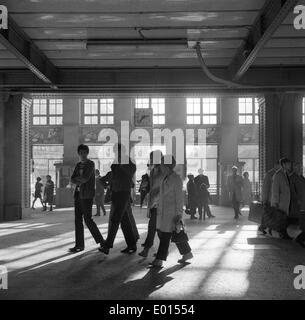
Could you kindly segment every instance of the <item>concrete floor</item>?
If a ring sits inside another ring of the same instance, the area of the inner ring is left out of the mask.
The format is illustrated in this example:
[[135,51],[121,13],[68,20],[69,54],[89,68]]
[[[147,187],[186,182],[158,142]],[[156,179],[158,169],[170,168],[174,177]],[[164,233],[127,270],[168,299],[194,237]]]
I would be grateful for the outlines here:
[[[305,251],[293,242],[257,235],[257,225],[248,222],[246,211],[238,224],[233,219],[233,211],[229,208],[212,207],[216,219],[203,222],[187,220],[188,230],[195,258],[190,265],[182,266],[177,264],[178,252],[174,245],[171,246],[169,258],[162,270],[150,270],[148,265],[152,258],[142,259],[138,255],[126,256],[119,252],[125,245],[120,231],[114,249],[107,258],[97,251],[97,247],[86,230],[87,246],[85,252],[75,255],[67,254],[67,249],[73,245],[73,210],[59,210],[46,215],[36,211],[30,219],[17,222],[0,224],[0,265],[6,265],[9,271],[9,289],[0,291],[0,300],[9,299],[177,299],[305,299],[305,292],[295,290],[292,284],[296,275],[292,274],[296,265],[305,265]],[[145,237],[147,228],[146,210],[138,208],[134,210],[142,242]],[[104,235],[107,235],[107,217],[95,218]],[[297,231],[290,229],[291,234]]]

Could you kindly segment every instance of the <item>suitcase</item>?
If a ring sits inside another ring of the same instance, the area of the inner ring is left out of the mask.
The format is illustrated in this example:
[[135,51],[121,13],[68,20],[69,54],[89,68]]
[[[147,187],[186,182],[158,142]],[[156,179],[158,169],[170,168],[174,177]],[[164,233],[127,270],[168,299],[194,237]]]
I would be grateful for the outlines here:
[[276,231],[279,232],[287,228],[287,217],[286,213],[282,211],[272,207],[267,207],[264,216],[263,221],[264,219],[264,226],[271,229]]
[[261,224],[262,218],[264,214],[264,208],[262,204],[263,203],[257,202],[252,202],[250,205],[250,210],[248,220],[255,223],[260,224]]

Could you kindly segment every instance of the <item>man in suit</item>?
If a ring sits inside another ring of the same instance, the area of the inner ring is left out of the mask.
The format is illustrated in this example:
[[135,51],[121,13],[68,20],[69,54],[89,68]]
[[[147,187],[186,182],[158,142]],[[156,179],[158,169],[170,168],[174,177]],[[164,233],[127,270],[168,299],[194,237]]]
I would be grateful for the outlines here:
[[199,219],[202,220],[203,214],[203,210],[204,208],[204,213],[207,213],[208,218],[214,218],[214,217],[211,212],[209,206],[209,193],[208,189],[210,188],[209,177],[203,174],[203,169],[199,169],[198,171],[199,175],[194,180],[196,187],[198,199],[198,203]]
[[[291,208],[291,194],[289,178],[289,172],[290,174],[292,164],[290,160],[286,158],[280,159],[280,164],[281,168],[277,171],[273,177],[272,187],[271,202],[271,206],[279,210],[288,216],[290,212]],[[288,235],[287,230],[287,226],[280,231],[280,234],[283,239],[291,240],[292,238]]]
[[228,177],[228,188],[230,193],[230,197],[232,202],[233,210],[234,208],[235,217],[233,217],[237,220],[241,214],[240,209],[240,205],[242,201],[242,196],[243,178],[239,175],[238,174],[238,168],[234,165],[232,168],[232,175]]
[[78,153],[80,160],[77,164],[71,178],[71,183],[75,184],[76,186],[74,197],[75,199],[75,247],[68,250],[72,253],[76,253],[84,250],[85,245],[84,240],[84,233],[83,218],[96,243],[102,245],[104,241],[103,237],[92,218],[92,212],[93,200],[95,196],[95,166],[94,162],[88,159],[89,147],[85,145],[80,145],[78,148]]
[[137,251],[137,241],[139,237],[138,231],[132,214],[131,203],[131,191],[133,184],[133,178],[136,171],[136,166],[126,153],[126,149],[120,143],[113,148],[116,155],[115,160],[111,167],[111,195],[112,199],[111,212],[109,222],[108,236],[103,246],[99,250],[103,253],[108,255],[111,248],[113,248],[114,241],[118,231],[120,224],[128,247],[120,252],[129,254]]

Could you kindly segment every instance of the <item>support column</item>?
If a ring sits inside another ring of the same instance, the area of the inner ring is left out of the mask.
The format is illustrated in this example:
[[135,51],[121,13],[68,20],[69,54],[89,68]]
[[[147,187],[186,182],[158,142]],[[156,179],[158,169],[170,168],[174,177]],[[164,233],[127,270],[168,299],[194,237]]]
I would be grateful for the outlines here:
[[0,98],[0,221],[4,221],[4,143],[5,139],[4,134],[4,125],[5,107],[4,96],[1,95]]
[[79,161],[77,153],[77,148],[79,144],[80,134],[80,112],[81,100],[76,98],[63,98],[63,113],[64,135],[64,152],[63,165],[57,166],[57,173],[59,181],[57,184],[56,195],[56,206],[62,208],[69,207],[73,206],[73,194],[72,190],[67,188],[76,163]]
[[260,149],[262,165],[262,168],[265,172],[271,169],[276,161],[283,157],[286,157],[296,162],[302,162],[303,152],[303,135],[302,112],[302,95],[294,94],[271,94],[269,95],[265,95],[265,99],[260,99]]
[[221,190],[220,195],[220,205],[229,205],[229,196],[227,188],[227,178],[230,173],[230,168],[238,162],[238,98],[232,97],[222,97],[220,100],[220,112],[221,134],[221,140],[219,148],[220,179]]
[[22,95],[17,95],[13,96],[10,96],[7,103],[5,103],[4,145],[4,221],[17,220],[22,218],[22,172],[23,174],[22,166],[23,162],[22,161]]

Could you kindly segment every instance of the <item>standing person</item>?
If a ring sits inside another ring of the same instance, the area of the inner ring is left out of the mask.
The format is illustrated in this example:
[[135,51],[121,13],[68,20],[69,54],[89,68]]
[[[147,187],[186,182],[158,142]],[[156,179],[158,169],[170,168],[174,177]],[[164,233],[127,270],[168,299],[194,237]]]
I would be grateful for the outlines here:
[[35,207],[34,207],[37,200],[38,199],[40,199],[40,201],[42,205],[43,208],[44,206],[42,199],[42,190],[43,184],[41,182],[42,179],[39,177],[37,177],[35,186],[34,199],[32,205],[32,210],[35,210]]
[[228,177],[228,187],[230,194],[230,196],[235,215],[234,218],[237,220],[241,214],[240,209],[240,205],[242,201],[242,193],[243,181],[242,177],[238,174],[238,169],[235,165],[232,168],[232,175]]
[[[152,267],[162,267],[163,261],[167,260],[168,253],[170,244],[174,231],[178,229],[182,222],[183,210],[183,185],[180,176],[176,173],[174,171],[176,164],[175,158],[170,155],[167,155],[162,158],[162,166],[164,167],[166,175],[161,184],[160,189],[160,195],[159,204],[157,212],[157,229],[160,242],[157,254],[155,259],[152,263]],[[182,242],[176,243],[178,249],[182,257],[178,262],[183,263],[193,258],[193,255],[191,249],[187,240]]]
[[76,253],[84,250],[85,246],[84,237],[84,233],[83,218],[85,223],[94,239],[97,244],[103,245],[104,239],[97,226],[92,218],[92,208],[95,195],[95,166],[94,162],[88,159],[89,151],[89,147],[83,144],[79,146],[77,151],[80,159],[76,166],[71,178],[71,182],[76,185],[74,196],[75,212],[75,247],[68,250],[72,253]]
[[[144,201],[149,191],[149,177],[148,173],[145,173],[142,177],[140,181],[141,181],[139,189],[140,195],[140,206],[142,209]],[[148,167],[150,166],[148,165],[147,165]]]
[[194,215],[196,215],[197,203],[197,188],[195,182],[195,178],[193,174],[189,174],[188,177],[189,180],[187,184],[188,202],[188,209],[190,213],[192,221],[193,220],[198,218]]
[[[258,230],[264,234],[266,234],[266,228],[267,230],[266,221],[266,216],[271,207],[272,186],[273,175],[274,176],[276,172],[280,169],[280,165],[279,161],[277,161],[272,169],[267,172],[265,176],[263,181],[262,192],[262,201],[264,208],[264,212],[262,218],[261,224],[258,229]],[[272,231],[269,227],[269,234],[272,235]]]
[[44,192],[44,196],[43,201],[44,199],[44,204],[43,211],[47,211],[47,205],[48,203],[50,207],[49,211],[52,212],[53,210],[54,192],[54,182],[52,181],[52,177],[49,175],[47,175],[46,178],[47,180],[45,186]]
[[95,216],[100,216],[100,210],[102,209],[104,216],[106,216],[106,210],[104,204],[105,194],[105,190],[106,186],[104,183],[100,174],[100,172],[97,168],[95,171],[96,190],[95,191],[95,201],[97,209],[97,212]]
[[150,175],[149,180],[150,186],[149,188],[150,190],[148,198],[148,214],[149,220],[148,227],[148,231],[146,239],[142,246],[144,247],[143,251],[138,254],[143,257],[147,257],[150,249],[151,249],[154,243],[155,235],[157,231],[156,229],[157,219],[157,209],[159,205],[160,191],[160,187],[163,180],[165,176],[165,170],[163,166],[161,166],[161,160],[163,156],[162,152],[159,149],[150,153]]
[[136,170],[136,166],[126,153],[126,150],[123,145],[117,144],[114,148],[114,150],[116,157],[114,162],[111,167],[112,172],[111,177],[111,184],[112,198],[111,213],[109,221],[108,235],[106,240],[102,247],[99,250],[103,253],[108,255],[111,248],[113,248],[114,241],[120,226],[120,224],[128,247],[120,252],[129,254],[137,252],[138,231],[132,215],[131,202],[131,189],[133,185],[133,180]]
[[[288,218],[291,208],[291,194],[289,178],[289,173],[291,170],[291,162],[288,158],[284,158],[280,160],[280,164],[281,168],[277,171],[273,177],[272,187],[271,206],[279,210],[286,215],[286,219],[288,224]],[[287,226],[280,230],[280,234],[283,239],[291,240],[292,239],[288,234],[287,230]]]
[[250,206],[250,205],[252,201],[252,187],[251,183],[249,179],[249,174],[248,172],[244,172],[243,177],[243,190],[242,188],[243,196],[243,205],[245,205]]
[[[199,214],[199,219],[202,220],[203,216],[203,210],[204,208],[204,213],[206,213],[209,218],[214,218],[214,217],[211,213],[209,206],[209,201],[210,195],[208,189],[210,188],[209,177],[203,174],[203,169],[199,169],[198,172],[199,174],[194,180],[196,186],[198,199],[197,203]],[[205,218],[205,214],[204,215]]]

